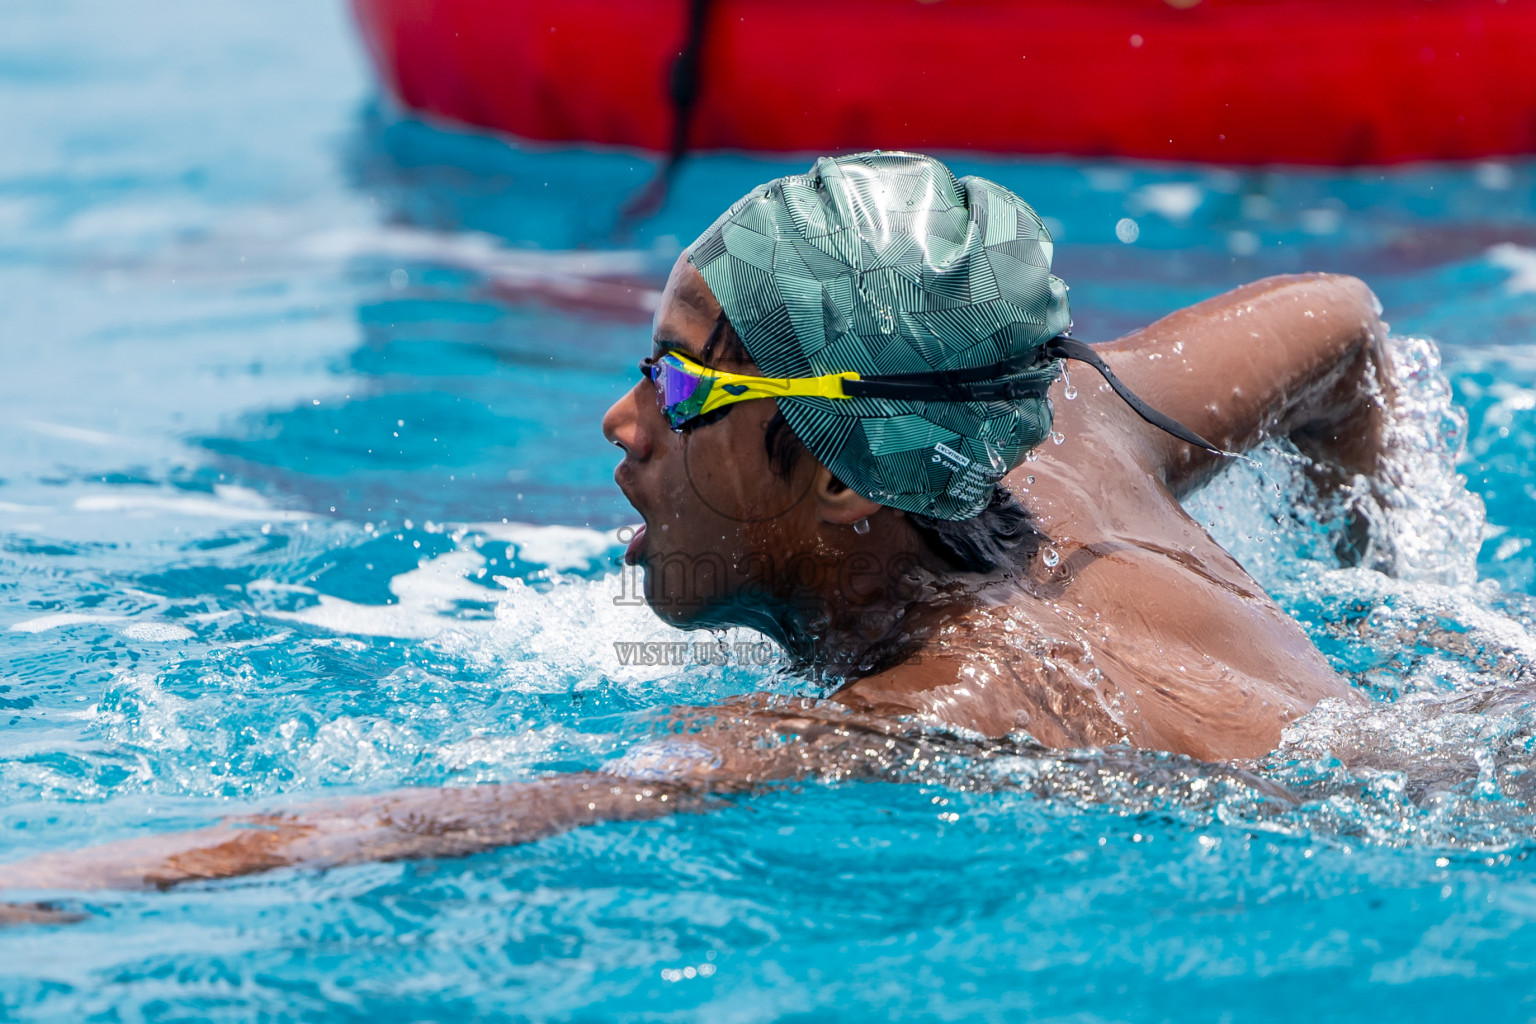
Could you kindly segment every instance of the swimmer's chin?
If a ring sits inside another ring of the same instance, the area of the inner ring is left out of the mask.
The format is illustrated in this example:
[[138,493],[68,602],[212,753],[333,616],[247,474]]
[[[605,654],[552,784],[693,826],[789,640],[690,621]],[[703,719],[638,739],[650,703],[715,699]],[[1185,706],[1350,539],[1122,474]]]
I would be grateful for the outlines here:
[[646,587],[644,591],[646,603],[663,622],[675,628],[688,631],[749,628],[774,638],[781,633],[778,621],[769,615],[762,602],[731,599],[698,600],[655,594],[652,589],[649,569],[647,569]]
[[655,601],[647,597],[647,603],[653,612],[665,623],[675,628],[688,631],[732,629],[745,624],[737,617],[720,608],[708,607],[685,607],[672,600]]

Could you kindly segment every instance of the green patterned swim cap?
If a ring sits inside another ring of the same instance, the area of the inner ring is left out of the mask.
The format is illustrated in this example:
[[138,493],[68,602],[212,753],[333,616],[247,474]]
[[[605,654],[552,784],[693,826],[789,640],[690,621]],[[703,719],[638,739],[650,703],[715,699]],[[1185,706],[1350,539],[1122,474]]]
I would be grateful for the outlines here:
[[801,442],[842,481],[874,502],[943,520],[967,520],[986,508],[997,482],[1051,432],[1052,408],[1042,389],[1057,377],[1059,364],[1043,348],[1071,325],[1065,285],[1049,272],[1054,243],[1035,211],[1010,191],[981,177],[956,178],[941,162],[916,154],[878,152],[818,160],[808,174],[786,176],[755,189],[731,207],[690,247],[689,255],[763,375],[801,377],[848,371],[869,375],[931,374],[936,378],[1016,383],[1023,397],[930,401],[869,397],[846,399],[780,397],[778,407]]

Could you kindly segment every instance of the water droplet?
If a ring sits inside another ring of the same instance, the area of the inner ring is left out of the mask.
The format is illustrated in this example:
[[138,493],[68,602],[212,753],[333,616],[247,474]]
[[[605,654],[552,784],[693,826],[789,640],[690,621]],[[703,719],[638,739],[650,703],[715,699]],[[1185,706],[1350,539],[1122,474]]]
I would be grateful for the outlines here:
[[988,441],[985,445],[985,451],[992,469],[1000,475],[1007,471],[1007,464],[1001,453]]
[[1026,483],[1031,484],[1035,483],[1035,477],[1032,473],[1026,476]]
[[1059,553],[1053,547],[1047,546],[1041,550],[1041,557],[1044,564],[1048,567],[1054,568],[1060,561]]
[[1063,369],[1062,375],[1063,385],[1063,395],[1066,400],[1072,400],[1077,397],[1078,391],[1071,381],[1068,370]]
[[1025,461],[1030,462],[1034,462],[1041,458],[1037,449],[1031,449],[1025,456]]
[[1065,442],[1064,434],[1058,431],[1052,431],[1051,438],[1053,444],[1059,445]]

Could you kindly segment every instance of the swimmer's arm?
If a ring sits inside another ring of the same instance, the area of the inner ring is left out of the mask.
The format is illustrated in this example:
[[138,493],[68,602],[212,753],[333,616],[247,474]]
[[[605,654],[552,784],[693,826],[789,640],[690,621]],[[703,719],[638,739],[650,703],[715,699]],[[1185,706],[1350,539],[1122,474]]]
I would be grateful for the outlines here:
[[[1382,450],[1385,326],[1377,315],[1375,297],[1360,279],[1341,275],[1309,274],[1265,278],[1174,313],[1101,349],[1114,370],[1144,399],[1227,451],[1243,451],[1272,436],[1289,436],[1307,454],[1344,474],[1374,473]],[[1148,461],[1176,494],[1196,486],[1223,462],[1138,421],[1133,428],[1148,446]],[[1086,380],[1092,373],[1083,367],[1073,377]]]
[[159,835],[37,857],[0,867],[0,889],[88,890],[165,888],[189,881],[226,878],[287,867],[324,868],[375,861],[462,856],[497,847],[527,842],[604,820],[641,820],[701,807],[704,795],[700,788],[664,782],[646,782],[592,773],[513,784],[414,790],[312,805],[289,812],[238,817],[201,830]]
[[770,698],[750,698],[729,705],[678,711],[669,736],[612,763],[603,771],[558,776],[524,783],[407,790],[376,796],[320,803],[286,812],[237,818],[200,830],[153,836],[0,865],[0,890],[82,890],[164,888],[190,881],[227,878],[286,867],[325,868],[366,862],[452,857],[533,841],[575,828],[606,821],[637,821],[720,806],[722,797],[797,778],[869,776],[888,770],[911,746],[851,726],[848,714],[819,711],[814,704],[774,704]]

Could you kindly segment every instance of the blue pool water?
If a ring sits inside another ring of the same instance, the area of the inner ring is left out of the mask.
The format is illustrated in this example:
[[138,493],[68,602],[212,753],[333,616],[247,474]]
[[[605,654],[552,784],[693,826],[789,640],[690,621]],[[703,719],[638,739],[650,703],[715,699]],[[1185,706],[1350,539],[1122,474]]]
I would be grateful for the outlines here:
[[[629,521],[597,423],[646,346],[646,304],[679,247],[748,186],[808,162],[709,156],[692,162],[663,214],[622,238],[614,214],[649,171],[630,154],[521,149],[404,120],[377,101],[340,3],[12,0],[0,47],[0,861],[200,824],[230,813],[413,785],[467,785],[598,766],[649,735],[651,708],[761,689],[804,690],[772,667],[644,668],[620,664],[613,643],[675,637],[624,598],[614,531]],[[1081,337],[1103,338],[1258,275],[1312,268],[1361,274],[1382,297],[1404,379],[1397,489],[1377,528],[1397,555],[1393,574],[1336,565],[1327,511],[1314,512],[1287,452],[1274,447],[1197,494],[1190,505],[1377,703],[1366,713],[1320,708],[1257,770],[1301,797],[1289,805],[1177,758],[978,752],[965,773],[889,785],[807,785],[743,800],[709,815],[598,827],[460,860],[290,872],[156,893],[55,894],[83,923],[0,930],[0,1020],[828,1019],[1285,1021],[1310,1018],[1536,1017],[1536,820],[1530,809],[1536,718],[1518,689],[1536,664],[1536,163],[1332,173],[956,158],[1020,191],[1052,222]]]

